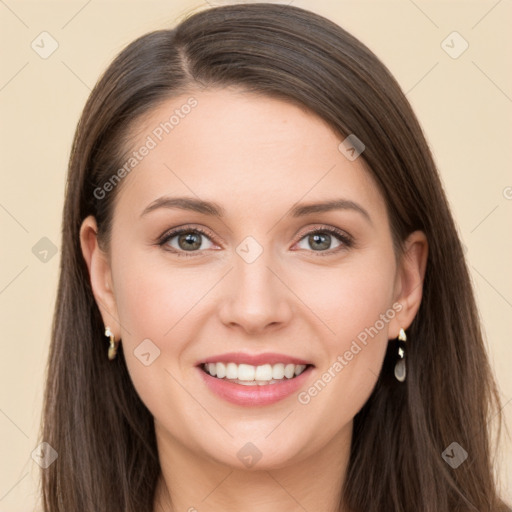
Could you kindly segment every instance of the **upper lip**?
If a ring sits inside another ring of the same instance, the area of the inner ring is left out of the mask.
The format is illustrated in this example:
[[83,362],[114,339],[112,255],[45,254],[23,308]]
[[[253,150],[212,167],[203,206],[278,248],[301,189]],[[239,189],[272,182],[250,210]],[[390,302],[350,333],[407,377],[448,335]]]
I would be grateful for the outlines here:
[[197,366],[206,363],[214,363],[221,362],[225,363],[232,362],[238,364],[246,364],[256,366],[267,364],[273,365],[277,363],[303,365],[312,365],[312,363],[296,357],[283,354],[273,353],[250,354],[239,352],[232,352],[212,356],[200,361]]

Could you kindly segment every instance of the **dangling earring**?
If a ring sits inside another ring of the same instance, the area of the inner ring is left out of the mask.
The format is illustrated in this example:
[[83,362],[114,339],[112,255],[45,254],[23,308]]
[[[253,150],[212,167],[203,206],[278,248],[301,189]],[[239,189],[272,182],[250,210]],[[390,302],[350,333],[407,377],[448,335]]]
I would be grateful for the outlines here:
[[118,342],[115,342],[114,334],[112,332],[110,328],[111,327],[106,326],[105,329],[105,336],[109,337],[110,339],[110,345],[108,351],[108,359],[111,360],[115,359],[117,352]]
[[406,378],[405,350],[405,343],[407,339],[404,329],[400,329],[400,332],[398,338],[399,342],[398,347],[398,354],[399,358],[395,365],[394,372],[395,378],[400,382],[404,382]]

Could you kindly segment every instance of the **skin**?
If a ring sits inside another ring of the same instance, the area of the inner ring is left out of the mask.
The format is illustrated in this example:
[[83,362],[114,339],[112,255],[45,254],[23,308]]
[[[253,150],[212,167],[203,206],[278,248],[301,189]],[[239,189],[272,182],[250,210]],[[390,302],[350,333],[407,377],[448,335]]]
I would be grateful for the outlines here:
[[[138,394],[153,415],[162,470],[153,510],[249,512],[321,510],[337,512],[348,460],[353,418],[369,397],[379,375],[388,341],[410,326],[420,305],[428,248],[424,233],[414,231],[405,242],[404,256],[396,263],[385,202],[361,158],[350,162],[337,148],[342,139],[320,118],[286,102],[231,89],[212,89],[193,93],[199,104],[122,180],[114,213],[111,243],[108,254],[98,247],[95,217],[85,218],[80,232],[83,255],[89,269],[94,294],[103,319],[123,345],[127,367]],[[310,387],[351,345],[358,335],[397,303],[402,308],[307,405],[299,403],[296,393],[272,405],[245,408],[222,400],[204,385],[196,365],[204,358],[229,351],[276,352],[300,357],[316,365],[302,391]],[[141,217],[141,211],[162,195],[185,196],[214,201],[226,209],[224,218],[178,209],[161,208]],[[193,257],[179,257],[172,249],[186,253],[177,236],[167,243],[167,250],[156,242],[167,230],[187,224],[203,227],[211,236],[198,235],[202,244]],[[151,132],[191,95],[169,99],[138,123],[129,149],[139,149]],[[286,215],[293,205],[342,198],[354,201],[368,212],[371,222],[355,210],[337,210],[296,218]],[[332,236],[322,247],[307,238],[310,232],[333,226],[351,235],[355,244],[349,248]],[[261,245],[263,253],[249,265],[235,250],[248,235]],[[133,352],[147,338],[160,349],[160,356],[145,367]],[[236,454],[249,441],[263,454],[260,460],[249,469]],[[174,508],[169,504],[166,489],[172,492]]]

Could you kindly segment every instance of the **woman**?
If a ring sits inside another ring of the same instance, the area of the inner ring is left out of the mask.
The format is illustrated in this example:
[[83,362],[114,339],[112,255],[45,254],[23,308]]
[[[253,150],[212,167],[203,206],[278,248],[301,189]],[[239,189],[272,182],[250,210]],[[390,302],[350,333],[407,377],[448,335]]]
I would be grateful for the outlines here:
[[400,511],[502,511],[493,476],[488,422],[501,408],[484,349],[476,307],[462,248],[432,157],[411,107],[387,69],[362,43],[325,18],[296,7],[266,4],[218,7],[191,16],[174,29],[149,33],[129,45],[112,63],[91,94],[79,123],[70,162],[63,220],[62,258],[41,436],[59,455],[42,474],[44,511],[231,511],[307,510],[355,512]]

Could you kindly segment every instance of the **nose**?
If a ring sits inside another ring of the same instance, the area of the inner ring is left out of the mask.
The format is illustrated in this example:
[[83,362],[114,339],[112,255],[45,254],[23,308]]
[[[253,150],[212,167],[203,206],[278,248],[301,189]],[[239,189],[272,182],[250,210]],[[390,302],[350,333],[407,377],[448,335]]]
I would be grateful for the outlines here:
[[293,293],[287,288],[284,273],[276,263],[269,255],[267,251],[263,252],[256,260],[249,263],[236,253],[234,257],[234,267],[226,278],[222,289],[218,314],[223,324],[232,328],[236,327],[250,334],[257,334],[266,332],[270,329],[280,329],[290,322],[294,312],[293,301]]

